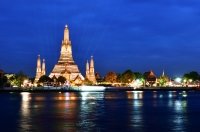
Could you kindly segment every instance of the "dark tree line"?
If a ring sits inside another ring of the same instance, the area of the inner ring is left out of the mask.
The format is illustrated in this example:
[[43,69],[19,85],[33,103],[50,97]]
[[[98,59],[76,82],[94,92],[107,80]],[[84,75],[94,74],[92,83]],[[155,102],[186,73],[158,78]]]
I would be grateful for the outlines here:
[[198,80],[200,80],[200,76],[199,76],[198,72],[194,71],[192,71],[188,73],[185,73],[183,77],[185,81],[189,81],[192,82]]
[[139,79],[144,79],[143,75],[139,72],[133,72],[130,70],[126,70],[125,72],[117,74],[117,73],[110,71],[108,72],[106,76],[105,81],[111,83],[119,82],[120,83],[130,83],[134,80]]
[[61,76],[60,75],[57,79],[56,77],[56,80],[53,79],[48,76],[44,75],[40,77],[38,81],[39,83],[50,82],[63,83],[61,84],[65,83],[66,79],[65,77]]

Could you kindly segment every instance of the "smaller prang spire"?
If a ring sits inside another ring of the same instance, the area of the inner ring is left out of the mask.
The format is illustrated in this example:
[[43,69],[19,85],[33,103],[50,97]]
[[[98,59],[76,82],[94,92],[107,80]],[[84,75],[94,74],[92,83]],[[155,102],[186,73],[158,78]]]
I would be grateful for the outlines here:
[[89,75],[89,64],[87,59],[86,66],[86,77],[90,76]]
[[42,75],[46,75],[45,62],[44,58],[43,60],[42,67]]
[[40,55],[38,55],[37,63],[36,70],[36,76],[34,82],[34,86],[37,86],[37,83],[39,79],[42,75],[41,62]]
[[164,68],[163,66],[163,71],[162,76],[164,76]]
[[93,56],[91,56],[91,59],[89,64],[87,59],[86,68],[86,78],[87,78],[95,84],[96,82],[96,80],[94,72],[94,63]]
[[94,74],[94,63],[93,56],[91,56],[90,65],[90,73]]
[[38,55],[37,64],[36,72],[41,72],[41,64],[40,55]]

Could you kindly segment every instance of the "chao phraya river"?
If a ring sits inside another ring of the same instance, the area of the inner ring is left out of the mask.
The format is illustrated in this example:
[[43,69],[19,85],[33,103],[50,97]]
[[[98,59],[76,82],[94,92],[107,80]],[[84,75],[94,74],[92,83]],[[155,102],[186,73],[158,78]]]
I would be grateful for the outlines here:
[[187,131],[200,131],[200,92],[196,91],[195,92],[173,91],[140,91],[136,91],[132,92],[33,92],[29,93],[29,92],[14,93],[4,92],[0,93],[0,132],[13,132],[17,131],[24,132],[28,131],[29,132],[33,131],[42,132],[68,132],[81,131],[79,132],[110,131],[115,132],[136,131],[140,132],[145,131],[175,132],[180,131],[182,132]]

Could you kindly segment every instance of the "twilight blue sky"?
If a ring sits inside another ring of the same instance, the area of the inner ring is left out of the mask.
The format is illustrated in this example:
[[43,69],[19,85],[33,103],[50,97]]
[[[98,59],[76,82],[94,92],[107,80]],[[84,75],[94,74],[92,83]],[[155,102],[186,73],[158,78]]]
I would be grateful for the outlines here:
[[68,24],[72,46],[73,56],[75,62],[78,66],[81,72],[85,77],[85,62],[89,60],[91,55],[94,56],[95,66],[95,70],[104,77],[109,70],[119,73],[129,69],[133,71],[143,73],[152,69],[157,77],[161,76],[163,67],[167,76],[174,77],[181,76],[185,73],[192,71],[200,72],[200,62],[199,58],[200,54],[200,0],[108,0],[21,0],[0,0],[0,68],[9,73],[16,73],[21,70],[30,77],[35,76],[37,58],[40,53],[41,59],[45,59],[46,63],[47,75],[51,72],[54,66],[58,61],[60,54],[61,43],[63,39],[64,25]]

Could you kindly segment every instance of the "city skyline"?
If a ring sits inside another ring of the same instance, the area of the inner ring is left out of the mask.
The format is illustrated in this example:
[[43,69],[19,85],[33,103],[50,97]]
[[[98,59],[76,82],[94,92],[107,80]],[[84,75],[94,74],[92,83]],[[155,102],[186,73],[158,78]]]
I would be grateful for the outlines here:
[[184,1],[175,1],[171,0],[165,1],[159,1],[155,0],[151,1],[126,1],[120,0],[116,1],[112,0],[104,1],[88,1],[87,3],[82,1],[55,1],[51,0],[47,1],[15,1],[11,2],[4,0],[0,2],[1,15],[0,22],[0,41],[1,45],[0,68],[8,73],[16,73],[21,70],[30,77],[35,77],[36,72],[37,58],[40,54],[41,59],[45,59],[46,67],[46,75],[49,75],[60,56],[60,50],[63,38],[63,31],[66,24],[69,26],[70,38],[72,46],[72,51],[74,60],[82,74],[85,76],[86,63],[90,56],[94,57],[95,72],[99,72],[104,77],[108,71],[113,71],[117,73],[121,73],[129,69],[135,72],[139,72],[143,73],[152,69],[157,77],[161,76],[164,68],[166,76],[173,77],[178,77],[191,71],[195,71],[200,72],[200,61],[197,59],[200,54],[198,46],[200,42],[200,2],[192,0],[188,2]]

